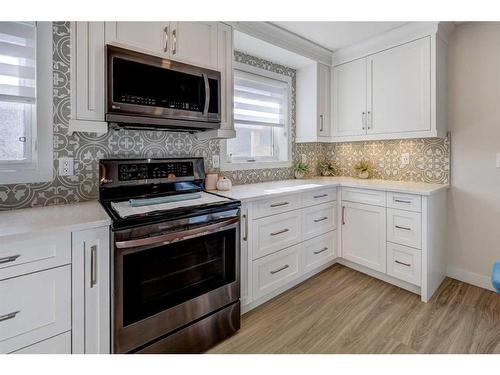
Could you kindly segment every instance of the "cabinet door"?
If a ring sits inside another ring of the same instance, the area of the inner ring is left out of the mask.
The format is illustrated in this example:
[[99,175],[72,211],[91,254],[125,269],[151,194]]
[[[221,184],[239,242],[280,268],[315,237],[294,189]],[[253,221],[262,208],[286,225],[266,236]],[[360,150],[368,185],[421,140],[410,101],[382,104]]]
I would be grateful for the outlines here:
[[342,245],[343,257],[348,260],[380,272],[386,272],[386,208],[375,206],[349,202],[342,202]]
[[251,283],[249,278],[251,274],[249,271],[249,247],[250,235],[249,231],[250,227],[249,222],[249,211],[248,206],[244,205],[241,208],[241,227],[240,231],[241,235],[241,248],[240,252],[241,262],[240,282],[241,288],[241,303],[243,307],[251,301],[251,293],[249,289]]
[[150,53],[164,57],[169,57],[170,44],[169,37],[169,22],[106,22],[106,42],[116,42],[127,45],[135,49]]
[[218,54],[217,63],[218,69],[221,73],[221,129],[226,130],[234,130],[233,119],[233,93],[234,89],[233,84],[233,34],[232,27],[222,23],[218,23],[218,44],[217,48]]
[[331,126],[330,117],[330,91],[331,76],[330,67],[322,64],[318,64],[318,112],[319,116],[318,123],[318,136],[329,136],[331,132],[330,131]]
[[71,66],[72,82],[72,120],[101,121],[105,121],[105,39],[104,22],[74,22],[71,24],[72,54]]
[[72,250],[73,260],[73,353],[110,353],[110,338],[111,334],[110,319],[110,261],[109,230],[108,226],[73,233],[73,246]]
[[334,136],[344,136],[361,135],[366,133],[365,127],[366,115],[366,59],[362,58],[339,66],[334,67],[333,74],[334,83],[333,88],[334,92],[332,93],[334,106]]
[[430,36],[375,54],[368,58],[368,130],[368,134],[378,134],[426,131],[431,129],[431,111],[430,107],[431,99],[431,81]]
[[171,43],[170,50],[172,59],[178,60],[196,65],[205,66],[210,68],[217,69],[217,22],[170,22],[171,32]]

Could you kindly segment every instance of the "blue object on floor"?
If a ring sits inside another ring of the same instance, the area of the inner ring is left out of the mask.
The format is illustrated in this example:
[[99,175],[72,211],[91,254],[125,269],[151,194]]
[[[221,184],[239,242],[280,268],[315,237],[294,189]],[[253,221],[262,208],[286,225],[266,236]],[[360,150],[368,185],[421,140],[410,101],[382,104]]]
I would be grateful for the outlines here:
[[499,295],[500,293],[500,262],[496,262],[493,267],[492,274],[492,282],[493,286],[496,290]]

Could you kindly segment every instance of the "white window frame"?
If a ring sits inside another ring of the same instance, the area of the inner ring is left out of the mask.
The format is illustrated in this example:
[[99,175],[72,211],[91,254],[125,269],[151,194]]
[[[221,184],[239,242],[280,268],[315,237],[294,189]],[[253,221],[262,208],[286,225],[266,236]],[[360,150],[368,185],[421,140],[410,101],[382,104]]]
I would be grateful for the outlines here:
[[14,162],[0,163],[0,184],[31,183],[53,181],[53,76],[52,57],[53,49],[52,22],[37,22],[36,30],[36,117],[34,122],[35,126],[31,130],[32,149],[31,150],[32,156],[31,160],[24,162]]
[[262,160],[256,161],[230,161],[227,152],[227,140],[221,140],[220,146],[221,154],[221,170],[223,171],[246,170],[276,168],[288,168],[292,166],[292,139],[291,135],[292,119],[291,113],[292,111],[292,78],[288,76],[238,62],[234,62],[232,67],[236,70],[239,70],[250,73],[260,75],[264,77],[285,82],[287,85],[288,98],[287,107],[287,114],[285,126],[287,137],[287,156],[286,160],[278,161],[274,160],[266,161]]

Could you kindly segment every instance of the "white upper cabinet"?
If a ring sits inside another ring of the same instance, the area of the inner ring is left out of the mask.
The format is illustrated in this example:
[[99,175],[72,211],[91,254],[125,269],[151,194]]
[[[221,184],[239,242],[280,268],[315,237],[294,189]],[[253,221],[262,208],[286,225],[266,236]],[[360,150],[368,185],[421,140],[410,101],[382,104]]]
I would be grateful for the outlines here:
[[333,126],[334,136],[356,136],[365,134],[366,124],[366,91],[367,87],[366,72],[366,59],[359,59],[333,68],[333,109],[334,117]]
[[355,45],[335,52],[333,56],[333,81],[332,85],[333,117],[333,135],[330,139],[335,142],[392,139],[430,137],[446,137],[446,96],[446,39],[452,28],[447,24],[432,22],[411,23]]
[[161,22],[106,22],[106,43],[118,43],[126,45],[145,52],[165,57],[169,57],[170,50],[169,31],[169,21]]
[[205,66],[209,68],[217,69],[217,45],[218,41],[217,28],[217,22],[170,22],[171,32],[171,54],[170,58],[196,65]]
[[314,63],[297,70],[296,83],[296,103],[297,107],[296,142],[328,142],[331,131],[330,102],[330,93],[331,87],[330,80],[331,72],[329,66],[319,63]]
[[431,75],[430,52],[431,45],[430,37],[426,37],[389,50],[372,55],[367,59],[368,75],[368,83],[367,134],[385,134],[407,132],[420,132],[431,131],[431,90],[430,79]]
[[105,81],[106,83],[104,60],[105,62],[105,26],[104,22],[71,22],[71,29],[71,114],[69,124],[69,132],[77,131],[94,132],[102,134],[107,132],[107,124],[105,121]]

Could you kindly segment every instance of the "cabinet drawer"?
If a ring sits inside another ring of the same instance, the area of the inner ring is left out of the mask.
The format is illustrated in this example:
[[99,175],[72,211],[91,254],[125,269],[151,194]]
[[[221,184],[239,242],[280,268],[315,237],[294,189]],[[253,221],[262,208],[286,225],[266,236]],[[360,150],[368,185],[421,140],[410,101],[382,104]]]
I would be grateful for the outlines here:
[[412,248],[388,242],[387,245],[387,273],[391,276],[419,286],[421,285],[421,251]]
[[331,231],[331,232],[304,242],[303,247],[304,267],[305,272],[312,270],[322,265],[336,257],[336,237],[337,231]]
[[0,282],[0,353],[8,353],[56,335],[71,329],[71,266],[65,266],[6,280]]
[[306,208],[300,211],[302,218],[303,240],[309,239],[335,229],[336,227],[336,203],[332,202]]
[[259,218],[301,208],[301,199],[300,194],[291,194],[289,195],[285,195],[262,200],[254,202],[254,218]]
[[422,231],[421,214],[419,213],[393,209],[387,209],[387,240],[395,243],[420,249],[422,244]]
[[52,233],[46,234],[29,236],[29,239],[8,239],[3,241],[0,247],[0,280],[13,277],[70,263],[71,261],[71,233]]
[[307,207],[313,205],[329,202],[336,200],[336,188],[324,188],[326,189],[315,190],[302,193],[302,206]]
[[255,300],[271,292],[297,278],[301,275],[300,265],[301,245],[297,245],[259,259],[253,262],[253,296]]
[[421,196],[412,194],[403,194],[392,192],[387,192],[387,207],[397,209],[407,210],[410,211],[421,212]]
[[253,260],[285,248],[289,246],[294,245],[301,241],[301,220],[300,211],[292,211],[294,212],[285,213],[264,218],[253,221],[253,231],[254,235],[253,248]]
[[13,354],[71,354],[71,332],[69,331],[64,333],[24,348],[13,352]]
[[386,206],[386,193],[383,191],[364,189],[344,187],[342,189],[342,200],[347,201],[372,205],[381,206]]

